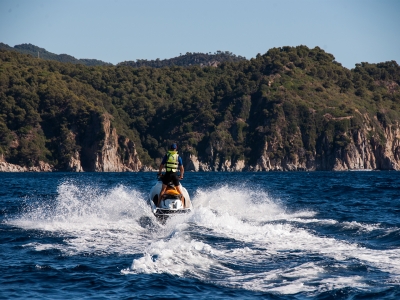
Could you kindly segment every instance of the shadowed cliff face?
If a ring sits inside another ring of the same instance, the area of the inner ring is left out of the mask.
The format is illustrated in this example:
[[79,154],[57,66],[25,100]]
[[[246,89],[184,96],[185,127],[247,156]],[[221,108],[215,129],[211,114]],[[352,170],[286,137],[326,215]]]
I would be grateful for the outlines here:
[[79,162],[82,166],[82,171],[107,172],[114,172],[137,171],[141,169],[142,165],[137,154],[134,143],[127,138],[118,136],[116,129],[112,127],[111,122],[112,116],[105,114],[101,116],[93,115],[90,123],[86,130],[84,138],[82,142],[81,158],[79,160],[79,156],[71,158],[79,170]]

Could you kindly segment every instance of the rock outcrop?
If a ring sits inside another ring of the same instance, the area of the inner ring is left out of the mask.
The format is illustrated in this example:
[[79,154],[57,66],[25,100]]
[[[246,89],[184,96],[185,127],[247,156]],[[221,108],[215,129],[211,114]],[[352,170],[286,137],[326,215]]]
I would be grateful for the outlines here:
[[5,162],[0,162],[0,171],[3,172],[27,172],[27,169],[28,168],[17,165]]
[[51,172],[55,169],[51,165],[42,161],[38,161],[40,162],[35,166],[28,167],[26,166],[21,166],[14,164],[6,162],[3,155],[0,155],[0,172]]
[[[111,115],[106,114],[101,116],[95,115],[92,116],[91,124],[86,128],[85,135],[79,144],[81,150],[73,153],[68,162],[65,170],[56,170],[61,171],[81,172],[85,171],[98,172],[135,172],[140,171],[143,167],[138,155],[134,144],[130,139],[118,135],[116,129],[111,126]],[[54,167],[44,162],[40,161],[34,166],[30,167],[17,165],[6,162],[2,154],[0,157],[0,172],[49,172],[56,171]],[[70,135],[78,141],[80,137],[74,134]]]
[[112,116],[105,114],[99,118],[97,115],[92,116],[92,123],[87,127],[85,139],[82,145],[81,156],[81,163],[83,171],[106,172],[136,172],[142,169],[142,164],[138,156],[134,143],[127,138],[118,135],[116,128],[113,128],[111,122]]
[[80,155],[78,151],[75,151],[74,155],[72,156],[71,157],[68,163],[67,167],[67,171],[78,172],[83,172],[83,169],[81,164]]

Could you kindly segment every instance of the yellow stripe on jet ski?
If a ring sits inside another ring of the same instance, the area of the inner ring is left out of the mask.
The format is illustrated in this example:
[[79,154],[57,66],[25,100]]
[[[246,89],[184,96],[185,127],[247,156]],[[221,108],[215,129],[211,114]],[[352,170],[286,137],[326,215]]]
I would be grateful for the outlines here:
[[175,189],[167,189],[165,193],[165,194],[174,195],[179,195],[180,193]]

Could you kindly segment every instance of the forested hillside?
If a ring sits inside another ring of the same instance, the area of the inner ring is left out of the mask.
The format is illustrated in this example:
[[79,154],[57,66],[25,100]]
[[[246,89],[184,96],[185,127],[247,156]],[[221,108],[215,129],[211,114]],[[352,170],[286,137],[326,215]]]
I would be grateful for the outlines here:
[[223,62],[236,62],[246,60],[246,58],[241,56],[237,56],[232,53],[228,51],[218,51],[213,54],[209,53],[194,53],[188,52],[185,54],[175,58],[160,60],[161,59],[152,60],[148,60],[140,59],[136,61],[128,61],[122,62],[117,65],[121,66],[144,67],[150,67],[157,68],[177,66],[187,67],[189,66],[198,65],[202,67],[209,66],[216,66]]
[[[185,54],[173,58],[160,60],[160,59],[153,60],[139,59],[135,61],[125,61],[118,64],[122,66],[141,67],[152,67],[157,68],[175,66],[181,66],[185,67],[193,65],[208,66],[216,66],[222,62],[231,62],[245,60],[246,58],[241,56],[237,56],[228,51],[218,51],[213,54],[209,53],[192,53],[188,52]],[[67,54],[58,54],[52,53],[43,48],[30,44],[22,44],[11,47],[5,43],[0,43],[0,49],[12,51],[16,51],[23,54],[28,54],[36,58],[40,58],[46,60],[52,60],[64,63],[81,64],[88,66],[112,66],[113,64],[94,59],[79,59]]]
[[[66,170],[72,159],[81,159],[83,170],[94,170],[88,156],[104,150],[109,142],[105,137],[116,135],[119,156],[123,163],[127,158],[127,147],[134,147],[143,165],[155,167],[171,142],[177,142],[189,168],[197,170],[323,170],[361,168],[397,169],[400,158],[400,89],[400,68],[395,61],[376,64],[360,63],[350,71],[336,62],[334,56],[317,47],[311,50],[305,46],[274,48],[254,59],[219,63],[218,67],[204,66],[179,67],[173,66],[160,68],[131,66],[123,64],[116,66],[86,66],[40,59],[10,51],[0,50],[0,152],[6,162],[22,165],[36,165],[41,161],[47,162],[57,170]],[[111,128],[103,126],[109,119]]]
[[0,42],[0,49],[7,50],[16,51],[23,54],[28,54],[34,57],[38,57],[42,59],[49,60],[53,60],[65,63],[81,64],[89,66],[101,66],[112,65],[111,63],[107,63],[100,60],[92,59],[78,59],[70,55],[66,54],[55,54],[50,52],[43,48],[30,44],[22,44],[11,47],[8,45]]

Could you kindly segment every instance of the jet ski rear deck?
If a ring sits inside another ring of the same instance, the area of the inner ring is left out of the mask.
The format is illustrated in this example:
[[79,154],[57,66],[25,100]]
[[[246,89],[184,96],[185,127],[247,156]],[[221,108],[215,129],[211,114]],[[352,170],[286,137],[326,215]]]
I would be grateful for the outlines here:
[[[165,220],[171,216],[179,214],[189,213],[192,209],[192,204],[188,192],[181,184],[182,196],[179,193],[173,185],[169,184],[165,193],[159,204],[157,208],[158,197],[162,187],[162,182],[158,181],[152,188],[149,195],[149,202],[153,213],[156,217],[160,219]],[[183,201],[184,205],[182,203],[182,197]]]

